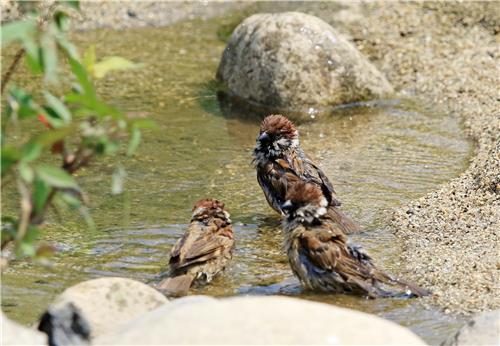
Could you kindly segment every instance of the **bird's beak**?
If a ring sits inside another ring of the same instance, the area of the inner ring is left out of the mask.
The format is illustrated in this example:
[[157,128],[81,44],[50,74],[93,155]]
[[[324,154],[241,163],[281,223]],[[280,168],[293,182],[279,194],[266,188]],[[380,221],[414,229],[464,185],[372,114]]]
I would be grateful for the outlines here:
[[265,142],[269,141],[270,138],[268,134],[266,133],[268,132],[263,132],[259,135],[258,140],[261,142]]

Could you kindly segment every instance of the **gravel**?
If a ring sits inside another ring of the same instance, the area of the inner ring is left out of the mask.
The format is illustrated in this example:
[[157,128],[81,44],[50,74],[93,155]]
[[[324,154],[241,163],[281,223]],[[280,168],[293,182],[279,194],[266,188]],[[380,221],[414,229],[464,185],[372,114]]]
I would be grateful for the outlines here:
[[414,96],[463,119],[467,133],[477,144],[469,168],[460,176],[439,189],[397,210],[391,220],[395,233],[402,241],[406,276],[433,290],[436,296],[423,300],[424,304],[438,304],[446,311],[466,314],[500,307],[499,274],[500,269],[498,239],[500,228],[500,50],[499,44],[500,16],[497,3],[412,2],[388,3],[372,3],[352,8],[353,13],[362,14],[362,20],[345,24],[359,48],[384,72],[400,94]]

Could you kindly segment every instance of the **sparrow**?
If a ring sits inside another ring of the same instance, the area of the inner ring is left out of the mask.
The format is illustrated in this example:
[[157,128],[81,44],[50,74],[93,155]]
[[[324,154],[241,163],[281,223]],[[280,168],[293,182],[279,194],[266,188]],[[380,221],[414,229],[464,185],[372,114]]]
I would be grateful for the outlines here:
[[300,146],[298,131],[290,120],[281,115],[269,115],[262,121],[253,154],[253,162],[257,172],[257,180],[263,191],[269,205],[277,212],[283,215],[281,206],[284,202],[287,191],[292,185],[299,181],[309,182],[320,188],[327,201],[331,217],[346,234],[357,232],[361,230],[360,226],[347,216],[338,208],[341,204],[330,181],[323,171],[306,155]]
[[[334,293],[343,293],[367,296],[371,298],[400,296],[409,297],[416,297],[428,295],[428,291],[411,284],[399,280],[385,273],[376,267],[371,257],[359,246],[350,243],[347,237],[332,217],[328,211],[328,201],[316,184],[300,182],[291,187],[282,206],[285,214],[283,221],[284,237],[284,247],[287,254],[292,271],[306,289]],[[394,285],[399,290],[393,290]]]
[[211,282],[214,277],[222,272],[231,260],[235,242],[229,213],[224,208],[224,204],[214,199],[201,199],[194,206],[191,221],[187,230],[172,249],[170,254],[169,265],[170,269],[167,277],[155,287],[170,296],[181,296],[186,294],[192,285],[203,285]]

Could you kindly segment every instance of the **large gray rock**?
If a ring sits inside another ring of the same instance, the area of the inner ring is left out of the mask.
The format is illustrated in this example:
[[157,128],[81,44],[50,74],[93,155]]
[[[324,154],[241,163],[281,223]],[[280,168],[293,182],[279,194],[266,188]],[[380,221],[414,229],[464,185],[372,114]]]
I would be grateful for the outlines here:
[[48,340],[46,335],[40,332],[30,328],[25,327],[17,323],[12,321],[5,316],[2,311],[0,312],[1,326],[1,345],[47,345]]
[[500,345],[500,310],[494,310],[496,311],[485,312],[478,315],[468,322],[453,335],[444,342],[443,341],[442,346],[488,345]]
[[310,107],[320,107],[382,97],[394,91],[386,79],[348,40],[319,18],[299,12],[288,12],[273,14],[256,14],[246,19],[235,29],[223,54],[216,77],[226,85],[229,93],[250,103],[275,109],[292,110],[303,110]]
[[183,298],[148,313],[134,320],[116,332],[96,339],[95,344],[145,345],[186,344],[343,344],[426,345],[410,331],[389,321],[364,313],[315,302],[285,297],[258,297],[254,296],[219,299],[198,299],[187,301]]
[[144,313],[154,309],[168,302],[167,298],[159,292],[144,283],[124,278],[100,278],[80,283],[67,289],[60,295],[56,299],[49,309],[49,311],[65,311],[65,309],[59,308],[71,303],[78,308],[90,325],[91,339],[99,335],[111,332],[122,326],[132,319]]

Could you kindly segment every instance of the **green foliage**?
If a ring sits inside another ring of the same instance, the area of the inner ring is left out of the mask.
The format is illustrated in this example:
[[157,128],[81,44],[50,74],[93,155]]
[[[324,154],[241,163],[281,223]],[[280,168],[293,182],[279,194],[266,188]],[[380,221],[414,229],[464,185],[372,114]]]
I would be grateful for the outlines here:
[[[17,256],[34,256],[40,253],[47,254],[47,246],[36,248],[34,243],[39,233],[48,207],[68,206],[79,210],[91,227],[92,221],[85,207],[84,194],[72,174],[98,156],[116,153],[127,134],[129,139],[127,154],[132,155],[140,142],[141,136],[140,129],[152,124],[146,119],[134,119],[99,98],[94,87],[93,78],[102,78],[114,71],[135,68],[140,66],[120,57],[110,57],[97,62],[94,47],[90,47],[81,59],[77,49],[66,36],[70,11],[79,10],[79,1],[59,1],[46,13],[38,13],[38,19],[34,16],[2,25],[2,49],[15,43],[20,44],[25,54],[25,61],[32,74],[43,74],[42,103],[35,102],[33,95],[18,86],[9,85],[5,108],[2,114],[1,146],[1,176],[4,181],[16,181],[21,205],[18,216],[2,215],[1,240],[2,249],[13,241]],[[22,142],[8,137],[10,124],[23,121],[45,129]],[[64,60],[70,70],[70,77],[73,82],[72,88],[63,95],[55,95],[48,90],[49,85],[59,85]],[[112,176],[112,193],[121,193],[126,172],[120,165]],[[61,165],[48,165],[46,158],[50,155],[61,156]],[[16,62],[9,69],[14,71]]]

